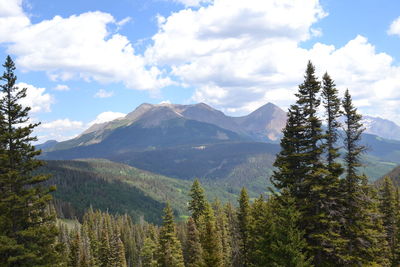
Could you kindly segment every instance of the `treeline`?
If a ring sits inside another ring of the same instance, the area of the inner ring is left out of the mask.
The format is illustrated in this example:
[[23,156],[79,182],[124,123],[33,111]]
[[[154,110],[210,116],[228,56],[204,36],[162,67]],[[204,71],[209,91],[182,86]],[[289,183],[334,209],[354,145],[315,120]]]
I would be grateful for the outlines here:
[[[303,215],[296,206],[295,199],[287,194],[278,195],[267,198],[261,196],[251,202],[244,188],[241,192],[236,207],[229,203],[223,205],[217,200],[211,203],[206,200],[205,194],[199,182],[195,180],[190,193],[191,197],[189,204],[191,215],[186,221],[175,223],[173,211],[168,204],[164,211],[163,224],[159,226],[143,222],[135,224],[128,215],[114,216],[106,212],[89,210],[85,215],[82,223],[67,224],[60,222],[59,242],[65,244],[64,257],[67,266],[141,266],[146,267],[171,266],[200,266],[204,267],[253,266],[356,266],[352,264],[339,265],[335,263],[324,262],[320,265],[314,265],[315,255],[311,250],[304,231],[299,226]],[[375,247],[369,247],[371,254],[364,254],[362,266],[398,266],[400,259],[400,196],[399,191],[394,188],[390,179],[386,178],[378,190],[370,186],[368,195],[376,207],[369,216],[376,216],[369,219],[376,222],[365,235],[376,239]],[[356,255],[348,253],[352,258]]]

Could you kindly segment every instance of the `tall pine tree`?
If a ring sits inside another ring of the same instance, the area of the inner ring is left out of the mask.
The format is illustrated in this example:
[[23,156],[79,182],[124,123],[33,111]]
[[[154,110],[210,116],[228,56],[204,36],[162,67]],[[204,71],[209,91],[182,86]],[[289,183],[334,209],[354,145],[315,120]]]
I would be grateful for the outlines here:
[[272,178],[275,185],[280,189],[285,189],[294,199],[297,206],[301,213],[299,220],[300,229],[304,229],[309,251],[314,255],[314,264],[318,266],[325,264],[331,261],[330,257],[332,254],[334,236],[332,236],[331,232],[333,222],[331,219],[329,207],[333,204],[329,197],[334,186],[329,178],[330,174],[326,167],[322,158],[325,147],[323,142],[325,135],[322,130],[322,123],[317,114],[320,103],[319,95],[321,86],[315,74],[315,69],[311,62],[308,62],[303,83],[299,85],[296,104],[291,106],[288,115],[288,119],[281,142],[281,151],[278,155],[274,165],[277,169]]
[[8,56],[4,65],[5,71],[0,78],[1,82],[0,117],[0,266],[57,266],[60,261],[56,243],[57,231],[55,224],[55,215],[50,213],[48,208],[51,200],[50,192],[55,189],[42,186],[41,183],[49,179],[47,175],[36,175],[32,173],[44,164],[35,158],[41,153],[30,143],[37,140],[31,136],[33,129],[39,124],[30,124],[28,114],[31,108],[22,106],[21,102],[26,96],[27,88],[20,88],[15,85],[17,78],[14,73],[16,68],[12,59]]
[[203,259],[203,250],[200,241],[200,234],[192,217],[189,217],[187,224],[187,230],[188,234],[186,246],[186,251],[185,255],[186,260],[185,262],[187,267],[204,267],[205,263]]
[[250,255],[249,247],[250,235],[249,237],[250,223],[251,217],[250,210],[249,197],[246,189],[242,188],[238,202],[239,202],[239,207],[237,217],[238,215],[238,227],[240,242],[240,250],[242,266],[245,267],[249,266],[249,253]]
[[327,165],[326,167],[329,172],[325,177],[322,184],[321,197],[324,197],[323,202],[322,209],[324,209],[325,221],[320,225],[321,229],[320,237],[323,250],[323,256],[325,264],[329,264],[335,266],[343,264],[345,256],[346,244],[347,240],[341,236],[341,226],[343,222],[343,197],[340,188],[340,177],[343,173],[344,169],[337,159],[340,157],[338,141],[339,137],[339,131],[341,126],[339,119],[342,114],[341,109],[341,101],[338,95],[338,91],[334,82],[326,72],[322,79],[323,84],[322,89],[322,96],[326,119],[326,133],[325,133]]
[[184,267],[184,264],[182,251],[181,244],[176,235],[176,227],[174,221],[174,217],[172,209],[168,202],[164,211],[163,224],[160,230],[159,240],[159,244],[158,261],[160,267],[168,267],[173,266],[180,267]]
[[361,121],[362,117],[357,111],[352,102],[351,94],[346,90],[344,98],[342,102],[345,120],[344,127],[345,134],[344,147],[346,151],[345,158],[345,168],[346,174],[341,186],[344,197],[344,215],[345,221],[343,225],[343,236],[348,240],[347,245],[346,265],[362,265],[371,266],[375,265],[386,266],[385,259],[387,251],[387,243],[382,237],[382,223],[379,218],[376,205],[373,197],[373,193],[368,186],[366,177],[358,173],[358,169],[361,165],[360,158],[365,149],[360,143],[364,129]]
[[[307,243],[304,237],[304,232],[299,229],[299,221],[301,218],[301,214],[296,206],[295,199],[284,191],[278,198],[270,200],[270,204],[272,207],[273,213],[271,235],[268,243],[269,250],[264,253],[269,253],[268,258],[269,260],[266,266],[286,266],[305,267],[312,266],[312,258],[306,253]],[[317,266],[325,266],[324,264]]]
[[221,242],[219,238],[218,232],[216,224],[216,219],[213,210],[207,201],[206,206],[203,214],[199,217],[197,225],[200,233],[200,237],[201,243],[203,250],[203,258],[207,267],[222,267],[224,263],[223,258],[223,250]]
[[201,215],[204,214],[205,208],[206,210],[207,201],[204,194],[204,190],[201,185],[198,179],[195,179],[190,190],[189,197],[190,195],[191,199],[189,203],[189,211],[191,211],[192,215],[192,217],[197,224],[198,220]]
[[392,266],[398,266],[399,262],[398,240],[397,241],[398,235],[398,222],[396,202],[396,194],[392,182],[389,177],[385,177],[382,185],[380,189],[380,200],[379,207],[382,214],[383,227],[384,227],[386,239],[390,249],[390,259]]

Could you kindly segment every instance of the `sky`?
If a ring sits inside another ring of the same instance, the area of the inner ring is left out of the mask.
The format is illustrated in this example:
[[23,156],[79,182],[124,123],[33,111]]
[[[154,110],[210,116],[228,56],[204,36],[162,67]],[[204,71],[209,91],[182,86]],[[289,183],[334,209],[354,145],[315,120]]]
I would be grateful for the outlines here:
[[0,62],[10,55],[17,65],[18,85],[28,89],[28,95],[22,104],[31,106],[30,120],[41,123],[35,132],[41,142],[53,139],[60,141],[74,137],[93,124],[107,121],[126,115],[142,103],[163,103],[187,104],[203,102],[232,116],[246,115],[270,101],[286,110],[295,100],[294,94],[302,81],[308,60],[312,61],[320,78],[327,71],[335,81],[341,95],[348,88],[361,114],[382,117],[400,124],[400,2],[395,0],[135,0],[0,0]]

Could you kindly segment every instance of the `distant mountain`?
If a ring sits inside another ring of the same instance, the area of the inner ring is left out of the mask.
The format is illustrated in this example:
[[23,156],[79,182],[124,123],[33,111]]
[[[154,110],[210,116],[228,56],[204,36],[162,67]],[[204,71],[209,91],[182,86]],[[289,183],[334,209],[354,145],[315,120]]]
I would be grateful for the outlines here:
[[[242,186],[252,186],[256,184],[260,187],[253,192],[262,192],[268,184],[274,157],[279,150],[278,142],[282,134],[281,131],[286,121],[286,113],[274,104],[268,103],[248,115],[240,117],[231,117],[203,103],[190,105],[162,104],[145,104],[138,106],[135,110],[123,117],[107,123],[93,125],[76,138],[62,142],[51,141],[40,146],[44,151],[42,158],[53,160],[70,160],[82,158],[103,158],[122,163],[153,172],[181,179],[192,179],[196,177],[215,183],[225,183],[227,189],[233,192]],[[372,134],[363,134],[363,143],[370,149],[364,159],[368,164],[364,171],[374,180],[378,178],[396,164],[400,163],[400,141],[386,139]],[[374,118],[366,117],[369,122],[378,121]],[[378,125],[376,122],[364,125]],[[387,120],[385,124],[391,125]]]
[[58,141],[54,140],[49,140],[45,142],[46,143],[35,145],[36,149],[47,150],[48,150],[54,147],[58,144]]
[[[108,142],[117,135],[124,140],[127,136],[136,137],[123,144],[118,140],[121,146],[133,148],[132,142],[137,143],[137,149],[144,149],[147,147],[161,146],[163,147],[186,144],[213,143],[224,141],[228,141],[253,140],[267,142],[275,142],[279,139],[281,132],[286,120],[286,113],[278,107],[270,103],[266,104],[250,114],[243,117],[231,117],[203,103],[190,105],[162,104],[155,105],[146,103],[139,106],[133,111],[122,118],[109,122],[93,125],[76,138],[62,142],[44,146],[43,149],[49,152],[60,150],[64,150]],[[143,139],[157,139],[157,143],[147,142]],[[111,149],[118,149],[116,146]],[[145,137],[140,135],[145,133]]]
[[365,132],[371,134],[372,134],[388,139],[400,140],[400,126],[395,123],[392,121],[385,119],[380,118],[378,117],[364,116],[363,119],[363,125],[366,129]]
[[282,135],[282,130],[286,124],[287,116],[286,112],[277,106],[271,103],[268,103],[246,116],[241,117],[233,118],[244,130],[254,138],[261,141],[272,141],[279,142]]

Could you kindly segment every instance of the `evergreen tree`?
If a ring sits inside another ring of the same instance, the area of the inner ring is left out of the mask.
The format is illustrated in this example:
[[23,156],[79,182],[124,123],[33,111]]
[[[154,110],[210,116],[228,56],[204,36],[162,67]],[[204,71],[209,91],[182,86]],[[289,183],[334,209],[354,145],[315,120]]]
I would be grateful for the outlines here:
[[207,267],[222,267],[224,262],[223,261],[223,252],[222,248],[221,241],[218,234],[214,213],[207,201],[206,206],[203,214],[199,217],[197,225],[200,233],[200,237],[201,243],[203,250],[203,258]]
[[81,258],[81,266],[84,267],[92,267],[97,266],[96,262],[93,256],[91,246],[91,242],[88,231],[87,226],[88,225],[83,224],[81,228],[81,244],[82,250],[81,248],[82,253]]
[[345,121],[345,138],[344,143],[346,151],[345,159],[346,169],[346,176],[343,182],[344,186],[342,188],[344,189],[345,201],[346,223],[344,227],[344,234],[349,241],[348,246],[348,262],[355,264],[359,263],[361,259],[357,258],[356,254],[357,250],[361,249],[362,244],[359,244],[358,239],[359,234],[365,229],[360,229],[362,215],[360,209],[361,192],[360,188],[361,180],[361,176],[357,174],[357,168],[361,166],[360,159],[361,154],[365,151],[365,147],[359,144],[363,130],[361,121],[362,117],[357,113],[357,109],[353,106],[351,96],[347,89],[342,103],[344,111]]
[[301,215],[299,219],[299,227],[305,231],[309,251],[314,255],[314,264],[318,266],[325,265],[332,261],[331,257],[335,244],[341,243],[336,241],[337,236],[333,230],[336,226],[329,210],[336,202],[331,198],[337,187],[337,177],[330,174],[323,161],[322,156],[325,149],[323,142],[325,136],[322,131],[322,123],[316,114],[320,104],[319,93],[321,88],[320,83],[315,75],[315,69],[311,62],[308,62],[304,82],[299,87],[296,104],[291,106],[288,119],[281,142],[281,151],[278,155],[274,165],[277,169],[272,178],[275,185],[279,189],[287,190],[291,197],[293,197]]
[[160,267],[168,267],[173,266],[180,267],[184,267],[184,264],[182,251],[181,244],[176,235],[176,231],[175,226],[173,212],[168,202],[164,212],[165,214],[163,218],[163,224],[160,230],[159,243],[159,251],[158,262]]
[[189,210],[192,214],[192,217],[197,224],[199,218],[204,212],[206,207],[206,203],[207,201],[204,194],[204,190],[201,185],[198,179],[195,179],[190,190],[189,197],[190,195],[191,199],[189,203]]
[[338,91],[334,82],[328,74],[329,73],[325,73],[323,77],[323,85],[322,90],[323,102],[325,110],[327,127],[326,134],[326,141],[328,169],[330,173],[334,178],[338,178],[343,172],[343,168],[340,164],[335,161],[340,157],[339,148],[337,144],[339,136],[339,129],[341,126],[339,119],[342,114],[341,109],[341,101],[338,95]]
[[250,213],[250,207],[248,194],[246,189],[242,188],[238,202],[239,202],[239,208],[237,216],[238,216],[238,227],[240,242],[240,250],[242,266],[247,267],[249,264],[249,242],[250,218],[251,220]]
[[200,241],[200,235],[195,223],[192,217],[189,217],[187,224],[188,238],[187,237],[186,250],[186,259],[185,264],[186,262],[186,267],[204,267],[205,265],[203,258],[203,250]]
[[155,240],[154,240],[150,237],[146,237],[144,241],[143,246],[141,252],[142,266],[145,267],[157,267],[158,265],[156,253],[157,253],[157,244]]
[[271,231],[270,246],[270,250],[265,253],[269,253],[269,261],[266,266],[290,266],[301,267],[312,266],[312,258],[306,254],[307,243],[303,236],[304,232],[299,229],[298,225],[301,215],[296,206],[295,200],[291,196],[284,191],[281,196],[272,200],[273,215],[273,223]]
[[76,231],[71,241],[70,246],[70,252],[68,262],[68,266],[75,267],[80,267],[81,265],[81,240],[79,230],[76,230]]
[[276,188],[281,189],[288,189],[291,195],[297,198],[303,197],[303,186],[302,182],[307,170],[304,167],[303,157],[304,155],[302,146],[304,135],[304,128],[305,120],[298,105],[292,105],[288,111],[288,117],[285,128],[283,130],[283,136],[280,144],[281,150],[278,154],[274,163],[275,170],[271,178],[271,181]]
[[127,267],[127,264],[125,256],[125,250],[124,245],[119,237],[118,237],[115,244],[116,248],[116,253],[115,258],[116,260],[114,266],[117,267]]
[[361,182],[360,191],[361,189],[360,213],[362,216],[358,223],[360,232],[358,239],[359,241],[363,242],[363,246],[359,246],[356,251],[356,256],[359,252],[359,257],[363,263],[363,265],[370,266],[390,266],[390,249],[386,238],[385,229],[383,223],[382,216],[379,210],[379,197],[376,189],[368,184],[368,179],[364,173],[361,177]]
[[34,158],[41,153],[30,142],[38,140],[31,136],[33,130],[38,124],[30,124],[28,116],[30,108],[21,106],[20,101],[26,97],[26,88],[20,88],[15,85],[17,77],[14,73],[16,69],[12,59],[8,56],[4,65],[5,71],[0,80],[5,83],[0,85],[2,95],[0,101],[0,266],[57,266],[60,262],[59,245],[56,244],[57,230],[55,223],[55,216],[48,211],[51,198],[49,193],[55,189],[54,187],[47,188],[40,184],[50,178],[45,175],[34,175],[33,172],[44,163]]
[[239,266],[241,261],[240,256],[239,240],[238,227],[237,212],[235,208],[229,201],[225,206],[224,209],[227,218],[228,226],[229,240],[231,251],[231,261],[233,266]]
[[213,204],[213,208],[215,212],[216,222],[217,231],[219,235],[221,242],[223,257],[223,266],[227,267],[232,266],[232,251],[229,228],[227,215],[226,214],[219,200],[217,199],[216,199]]
[[365,151],[365,147],[360,144],[362,133],[364,129],[361,122],[362,116],[357,113],[357,109],[353,105],[351,96],[347,89],[342,103],[344,111],[345,121],[345,138],[344,143],[346,152],[345,157],[346,176],[341,187],[345,197],[344,201],[345,221],[343,229],[343,235],[348,241],[347,246],[346,265],[362,265],[371,266],[375,265],[386,266],[385,257],[387,254],[387,243],[382,237],[383,230],[376,203],[373,198],[373,192],[367,184],[367,180],[365,176],[358,174],[357,168],[361,166],[360,161],[361,154]]
[[264,267],[271,266],[270,249],[271,251],[271,239],[272,217],[270,205],[265,201],[262,195],[256,199],[251,207],[251,220],[249,232],[249,258],[250,266]]
[[395,191],[391,180],[386,176],[380,189],[380,201],[379,205],[380,211],[382,215],[383,226],[385,231],[386,236],[386,240],[389,246],[390,250],[390,260],[392,266],[399,266],[398,257],[398,246],[397,242],[398,232],[398,221],[397,212]]
[[106,224],[103,224],[101,232],[100,244],[99,249],[99,259],[100,267],[110,267],[113,261],[112,253],[111,249],[110,242],[109,232]]
[[327,130],[325,136],[326,141],[327,169],[329,172],[325,177],[322,184],[322,188],[320,192],[322,205],[321,206],[324,216],[324,220],[320,222],[321,231],[319,235],[320,242],[322,249],[321,257],[325,265],[331,265],[335,266],[343,264],[346,258],[345,254],[347,240],[341,236],[341,225],[343,221],[343,197],[340,188],[340,178],[344,170],[341,164],[337,161],[340,156],[339,149],[337,144],[339,137],[339,128],[341,125],[339,121],[341,114],[341,103],[335,83],[326,72],[323,77],[322,96],[325,110]]

